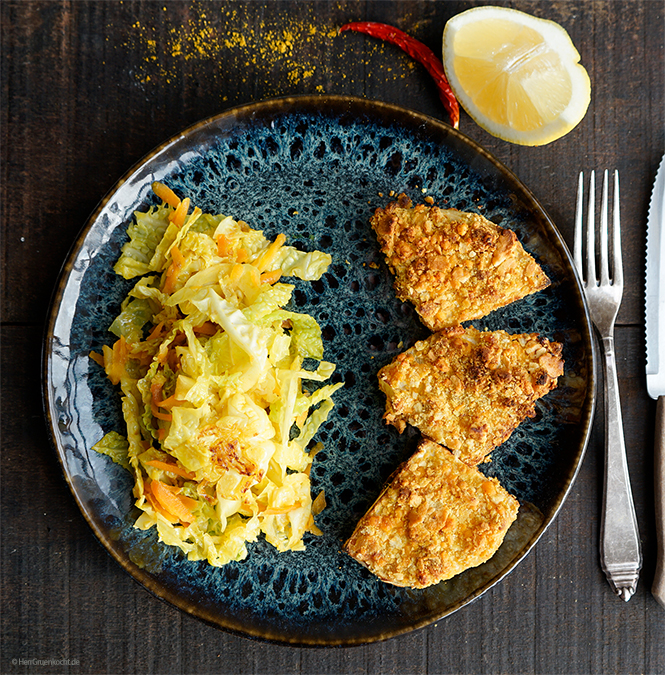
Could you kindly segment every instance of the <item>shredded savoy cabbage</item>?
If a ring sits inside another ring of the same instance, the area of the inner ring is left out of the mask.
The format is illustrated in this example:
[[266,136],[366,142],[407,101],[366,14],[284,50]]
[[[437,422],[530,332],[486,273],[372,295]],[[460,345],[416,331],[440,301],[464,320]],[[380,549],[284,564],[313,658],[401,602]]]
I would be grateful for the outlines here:
[[[321,251],[303,252],[287,245],[281,233],[272,243],[245,223],[222,215],[205,214],[160,182],[152,185],[162,204],[137,213],[114,271],[127,279],[138,278],[109,329],[119,339],[91,357],[102,366],[112,383],[121,387],[126,436],[112,430],[93,447],[133,473],[135,505],[142,511],[134,526],[144,530],[155,527],[162,542],[180,548],[190,560],[206,560],[214,567],[247,557],[246,543],[255,541],[260,534],[280,551],[304,550],[304,532],[320,534],[313,517],[326,505],[323,493],[311,500],[309,472],[318,444],[308,451],[315,434],[333,407],[332,395],[344,383],[302,386],[303,380],[321,384],[330,378],[336,366],[323,360],[321,329],[313,316],[285,310],[295,286],[281,282],[283,276],[315,281],[327,270],[332,258]],[[315,371],[302,367],[307,358],[319,362]]]

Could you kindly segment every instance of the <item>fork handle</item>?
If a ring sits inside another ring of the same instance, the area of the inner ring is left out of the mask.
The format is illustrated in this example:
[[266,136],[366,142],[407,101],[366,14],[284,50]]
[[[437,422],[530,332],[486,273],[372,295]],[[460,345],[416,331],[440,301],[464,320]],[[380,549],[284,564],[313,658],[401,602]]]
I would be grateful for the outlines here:
[[657,560],[655,576],[652,586],[652,594],[662,607],[665,608],[665,396],[660,396],[657,401],[654,452],[654,484],[657,542]]
[[642,563],[641,547],[630,484],[625,449],[613,337],[602,337],[603,359],[605,374],[605,396],[606,414],[605,437],[605,475],[601,527],[600,558],[601,566],[611,586],[617,595],[628,601],[635,591]]

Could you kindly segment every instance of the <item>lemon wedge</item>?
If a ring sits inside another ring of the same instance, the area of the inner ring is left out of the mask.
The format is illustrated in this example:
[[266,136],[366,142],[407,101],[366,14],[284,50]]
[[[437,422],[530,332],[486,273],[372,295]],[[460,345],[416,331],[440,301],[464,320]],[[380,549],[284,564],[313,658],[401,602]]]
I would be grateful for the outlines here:
[[580,62],[580,56],[565,29],[557,23],[504,7],[481,6],[463,12],[448,20],[443,33],[443,65],[450,85],[459,102],[476,123],[490,133],[504,140],[523,145],[542,145],[553,141],[571,131],[584,117],[590,101],[590,79]]

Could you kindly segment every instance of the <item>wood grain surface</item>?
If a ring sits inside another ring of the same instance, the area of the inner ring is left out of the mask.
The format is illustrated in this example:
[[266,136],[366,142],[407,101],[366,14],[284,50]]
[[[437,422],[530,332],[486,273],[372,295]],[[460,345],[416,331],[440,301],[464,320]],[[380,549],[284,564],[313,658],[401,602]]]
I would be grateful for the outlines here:
[[644,374],[643,282],[646,217],[651,186],[664,146],[664,3],[660,0],[515,1],[510,6],[559,22],[568,30],[592,79],[592,102],[586,117],[572,133],[549,145],[533,149],[511,145],[488,135],[462,113],[461,130],[502,161],[531,189],[571,245],[578,170],[618,168],[621,176],[623,244],[626,287],[616,336],[627,451],[645,562],[636,595],[626,604],[612,594],[597,561],[602,468],[602,405],[581,471],[559,515],[532,552],[502,583],[444,621],[399,638],[362,647],[314,650],[264,644],[216,631],[154,598],[130,578],[101,547],[80,514],[64,480],[44,423],[40,391],[42,340],[50,296],[67,253],[90,212],[127,169],[158,144],[190,124],[238,104],[291,94],[350,94],[397,103],[445,120],[445,112],[425,71],[395,49],[359,35],[335,33],[348,20],[382,20],[410,32],[438,52],[446,19],[478,2],[380,2],[54,1],[6,0],[0,4],[1,54],[2,363],[1,556],[1,673],[665,673],[665,612],[650,595],[656,548],[653,490],[654,402],[647,395]]

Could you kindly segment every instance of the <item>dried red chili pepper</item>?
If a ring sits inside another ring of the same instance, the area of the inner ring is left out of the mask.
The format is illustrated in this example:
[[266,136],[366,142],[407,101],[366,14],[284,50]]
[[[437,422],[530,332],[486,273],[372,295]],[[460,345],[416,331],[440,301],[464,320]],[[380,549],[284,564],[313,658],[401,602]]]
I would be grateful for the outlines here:
[[340,28],[340,32],[349,30],[366,34],[386,41],[397,46],[425,67],[436,83],[440,99],[449,115],[452,126],[457,129],[459,125],[459,106],[446,78],[441,60],[437,58],[431,49],[406,33],[392,26],[377,22],[352,22],[344,25]]

